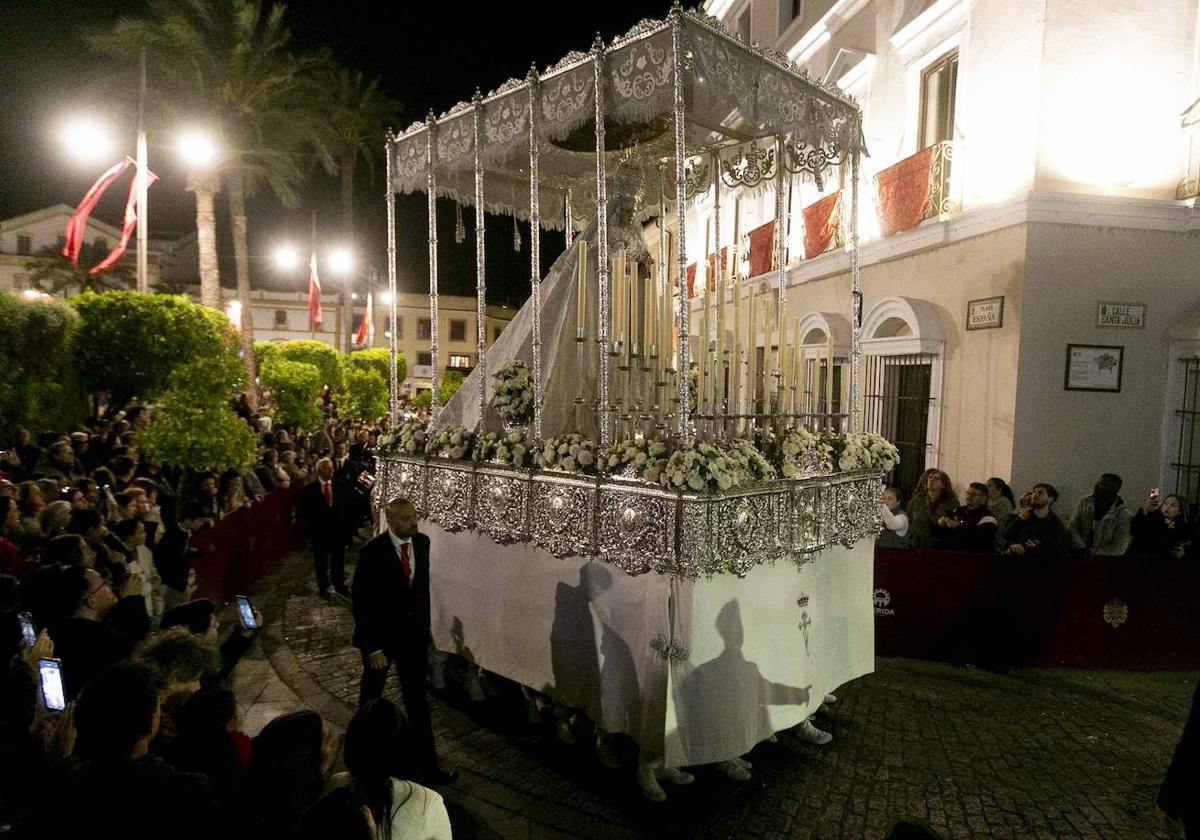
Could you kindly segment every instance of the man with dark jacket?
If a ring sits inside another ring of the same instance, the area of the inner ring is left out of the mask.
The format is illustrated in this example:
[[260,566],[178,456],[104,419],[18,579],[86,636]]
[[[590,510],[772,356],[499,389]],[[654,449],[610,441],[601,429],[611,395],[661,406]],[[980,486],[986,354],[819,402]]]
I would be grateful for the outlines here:
[[191,556],[196,550],[187,545],[191,536],[207,523],[198,501],[189,499],[181,505],[176,524],[167,526],[154,550],[154,564],[165,588],[164,595],[165,608],[169,609],[188,600],[189,596],[187,592]]
[[335,486],[333,464],[329,458],[321,458],[316,465],[316,479],[304,487],[300,501],[300,507],[306,522],[311,543],[318,594],[324,599],[335,593],[348,597],[344,575],[344,558],[347,535],[345,490]]
[[417,513],[412,503],[404,498],[395,498],[386,507],[388,530],[371,540],[361,549],[353,583],[354,645],[362,654],[364,671],[360,688],[360,705],[381,695],[390,668],[394,663],[398,673],[406,714],[422,766],[421,782],[430,786],[452,782],[458,774],[439,769],[426,691],[428,652],[432,643],[430,619],[430,538],[417,532]]
[[1006,526],[1004,542],[1008,547],[1005,553],[1047,559],[1063,559],[1070,552],[1071,542],[1066,528],[1051,508],[1059,495],[1053,486],[1040,482],[1027,494],[1021,498],[1016,513],[1010,516]]
[[161,684],[152,667],[125,661],[98,674],[83,690],[73,717],[77,731],[76,753],[82,761],[67,773],[60,800],[50,803],[39,821],[43,836],[65,837],[106,836],[136,840],[165,837],[204,840],[217,836],[219,828],[215,804],[204,775],[180,772],[148,751],[159,725]]
[[85,566],[68,566],[59,572],[56,584],[56,595],[63,617],[51,622],[49,630],[58,658],[62,659],[64,687],[67,698],[72,700],[95,673],[128,657],[135,646],[148,633],[149,621],[141,591],[141,578],[135,574],[129,576],[124,583],[119,599],[110,585],[98,572]]
[[965,504],[957,508],[951,513],[938,519],[933,530],[933,548],[938,549],[977,553],[993,553],[998,523],[987,507],[987,488],[985,484],[976,482],[969,485],[965,495]]

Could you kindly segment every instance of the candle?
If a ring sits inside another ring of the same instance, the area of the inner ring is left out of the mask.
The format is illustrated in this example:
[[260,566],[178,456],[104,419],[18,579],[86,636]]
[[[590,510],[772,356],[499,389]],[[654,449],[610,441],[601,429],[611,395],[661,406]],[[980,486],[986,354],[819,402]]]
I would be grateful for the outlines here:
[[733,402],[737,409],[737,413],[743,413],[741,404],[742,388],[742,354],[743,350],[742,331],[742,317],[741,286],[740,281],[735,274],[733,285],[733,296],[734,300],[733,309],[733,331],[731,369],[731,382],[733,393]]
[[577,336],[582,339],[585,335],[587,299],[586,290],[586,272],[587,256],[586,243],[582,238],[578,244],[577,297]]
[[611,307],[612,311],[612,327],[611,338],[614,350],[618,350],[623,338],[624,295],[623,290],[625,258],[625,249],[619,249],[613,267]]
[[[825,410],[826,414],[832,415],[833,411],[833,383],[834,361],[831,334],[827,334],[826,353],[827,364],[826,377]],[[830,422],[832,425],[832,418]]]
[[757,317],[757,300],[751,287],[748,301],[747,366],[747,399],[749,407],[748,413],[756,414],[756,403],[757,383],[756,379],[757,343],[756,321]]
[[635,329],[634,322],[637,316],[637,300],[636,295],[638,275],[638,263],[634,260],[628,264],[629,275],[626,284],[628,313],[626,321],[626,328],[627,338],[626,343],[630,353],[637,353],[639,348],[634,340],[640,336],[640,331]]
[[658,356],[657,339],[656,333],[658,325],[657,296],[657,284],[655,267],[652,262],[649,267],[649,272],[644,289],[643,334],[643,341],[645,352],[649,355]]
[[709,337],[710,333],[709,312],[710,314],[708,285],[705,281],[702,304],[701,331],[697,348],[698,360],[700,366],[699,393],[697,399],[697,404],[706,398],[709,370]]
[[797,351],[799,355],[799,378],[797,390],[799,413],[803,415],[807,414],[808,363],[807,354],[802,348],[798,346]]

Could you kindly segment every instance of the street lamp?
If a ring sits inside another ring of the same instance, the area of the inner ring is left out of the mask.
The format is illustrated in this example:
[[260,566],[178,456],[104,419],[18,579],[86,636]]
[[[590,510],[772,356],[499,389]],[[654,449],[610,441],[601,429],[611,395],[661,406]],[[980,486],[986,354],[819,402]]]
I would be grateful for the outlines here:
[[293,245],[287,244],[276,247],[272,256],[277,269],[287,272],[295,271],[301,264],[301,257],[299,249]]
[[[115,147],[111,130],[105,123],[85,115],[78,115],[63,121],[58,132],[60,140],[70,156],[77,161],[92,163],[111,157]],[[143,292],[148,291],[148,209],[147,190],[149,185],[147,141],[140,99],[136,144],[136,177],[138,222],[137,229],[137,290]],[[197,129],[190,129],[178,137],[177,149],[184,163],[192,168],[208,168],[217,160],[218,148],[211,135]],[[141,71],[144,100],[144,56]]]
[[[350,247],[343,244],[327,249],[318,249],[322,255],[319,264],[319,273],[323,278],[338,277],[342,279],[343,295],[343,321],[345,326],[344,353],[351,353],[353,346],[353,301],[358,297],[353,291],[353,283],[359,273],[356,269],[354,250]],[[297,270],[302,262],[300,249],[288,242],[276,247],[272,253],[273,260],[277,268],[284,273],[291,273]]]
[[63,122],[58,132],[61,142],[72,158],[83,163],[95,163],[110,157],[113,147],[111,134],[104,124],[90,117],[76,116]]
[[177,140],[176,148],[181,158],[189,167],[198,168],[208,168],[215,162],[217,155],[217,148],[211,136],[205,132],[195,129],[188,129],[180,134]]

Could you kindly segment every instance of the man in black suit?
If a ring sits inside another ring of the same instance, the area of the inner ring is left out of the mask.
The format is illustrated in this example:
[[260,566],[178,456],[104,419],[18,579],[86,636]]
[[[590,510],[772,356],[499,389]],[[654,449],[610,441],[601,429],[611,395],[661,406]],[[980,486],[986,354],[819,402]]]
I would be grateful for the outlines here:
[[307,523],[313,556],[318,593],[322,598],[328,598],[335,592],[343,596],[348,596],[344,578],[344,556],[347,532],[345,510],[345,490],[336,486],[332,461],[328,458],[321,458],[314,469],[317,477],[303,489],[300,506]]
[[360,704],[381,696],[390,666],[396,665],[407,718],[422,766],[420,782],[432,786],[452,782],[458,774],[439,769],[426,690],[426,674],[429,650],[432,643],[430,624],[430,538],[417,532],[417,511],[409,500],[398,497],[389,502],[386,509],[388,530],[374,538],[361,549],[353,583],[354,645],[362,654],[364,670],[360,690]]

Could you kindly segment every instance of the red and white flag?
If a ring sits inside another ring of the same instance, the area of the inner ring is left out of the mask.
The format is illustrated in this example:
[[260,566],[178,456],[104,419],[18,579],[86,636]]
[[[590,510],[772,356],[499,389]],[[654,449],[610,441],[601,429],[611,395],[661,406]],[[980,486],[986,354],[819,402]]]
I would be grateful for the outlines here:
[[353,340],[354,345],[365,346],[369,344],[374,331],[373,324],[373,298],[372,293],[368,291],[365,310],[363,317],[360,323],[359,328]]
[[109,169],[93,184],[79,204],[66,225],[65,238],[62,254],[71,260],[72,266],[77,266],[80,252],[83,244],[88,218],[104,192],[134,161],[128,157]]
[[317,258],[314,250],[310,259],[310,270],[308,292],[308,306],[309,326],[311,333],[321,329],[322,321],[321,296],[321,287],[317,271]]
[[[108,270],[119,261],[125,252],[130,238],[136,226],[138,219],[137,195],[138,191],[138,177],[136,173],[130,185],[124,213],[122,230],[119,240],[102,261],[88,271],[89,275],[93,276]],[[147,188],[156,181],[158,176],[146,169]]]

